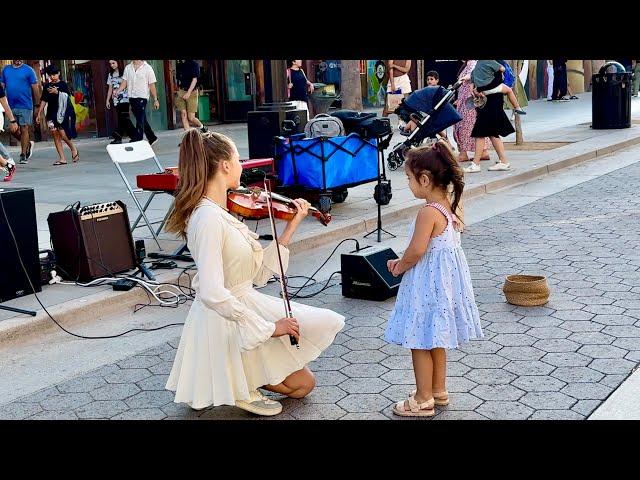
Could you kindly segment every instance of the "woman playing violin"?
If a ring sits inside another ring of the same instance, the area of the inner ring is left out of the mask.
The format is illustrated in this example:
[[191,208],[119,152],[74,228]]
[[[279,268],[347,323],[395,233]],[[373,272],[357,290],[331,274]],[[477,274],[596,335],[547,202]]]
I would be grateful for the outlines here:
[[[282,411],[281,404],[262,395],[260,388],[295,398],[305,397],[315,386],[314,375],[305,364],[315,359],[332,343],[336,335],[344,327],[344,317],[332,311],[291,302],[293,317],[282,318],[283,310],[282,300],[256,291],[253,285],[264,286],[273,275],[280,272],[275,241],[263,249],[256,234],[227,211],[227,190],[239,188],[242,170],[237,149],[233,142],[222,134],[210,132],[203,134],[192,128],[184,135],[179,152],[180,188],[166,229],[185,238],[199,271],[192,282],[196,295],[186,320],[172,369],[165,388],[176,392],[174,402],[188,404],[193,410],[220,405],[233,405],[259,415],[276,415]],[[293,201],[298,211],[278,237],[281,260],[285,271],[289,260],[288,244],[294,232],[309,210],[309,202],[300,199]],[[294,336],[298,343],[297,347],[291,345],[289,336]]]

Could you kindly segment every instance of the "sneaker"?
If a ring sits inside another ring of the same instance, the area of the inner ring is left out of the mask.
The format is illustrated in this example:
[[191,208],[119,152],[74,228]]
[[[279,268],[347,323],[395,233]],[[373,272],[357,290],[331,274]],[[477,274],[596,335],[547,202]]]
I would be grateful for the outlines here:
[[35,142],[30,140],[29,145],[26,155],[26,158],[27,160],[31,158],[35,146]]
[[510,170],[510,164],[508,163],[496,162],[494,165],[488,168],[489,171],[503,171]]
[[263,416],[272,416],[281,413],[283,408],[281,403],[270,399],[257,390],[250,392],[250,400],[242,400],[236,401],[236,407],[237,407],[255,414]]
[[121,144],[122,142],[122,140],[121,139],[117,139],[112,141],[111,140],[110,144]]
[[28,161],[25,155],[26,154],[20,154],[19,164],[28,164]]
[[482,169],[481,169],[480,165],[475,163],[470,163],[472,164],[467,167],[465,167],[461,170],[466,173],[476,173],[481,172]]
[[203,133],[207,133],[209,130],[207,126],[203,125],[200,129],[200,132]]
[[149,144],[152,146],[158,142],[159,141],[158,137],[155,137],[153,140],[149,141]]
[[6,173],[3,182],[7,182],[11,181],[15,173],[16,169],[15,162],[11,159],[8,160],[9,163],[2,169],[6,171]]

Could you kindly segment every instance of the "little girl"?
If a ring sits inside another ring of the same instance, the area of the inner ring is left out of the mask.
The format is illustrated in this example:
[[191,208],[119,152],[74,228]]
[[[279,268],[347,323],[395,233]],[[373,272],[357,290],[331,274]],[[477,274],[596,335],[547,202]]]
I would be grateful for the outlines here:
[[[434,405],[447,405],[449,401],[446,385],[446,348],[455,348],[469,340],[483,337],[478,310],[475,301],[468,265],[460,242],[459,221],[454,214],[462,195],[464,186],[463,174],[446,142],[440,140],[432,147],[427,146],[412,149],[407,153],[405,167],[410,189],[416,198],[425,199],[427,203],[422,207],[410,229],[411,240],[402,258],[389,261],[387,267],[394,277],[404,273],[396,303],[385,332],[385,340],[411,349],[417,389],[412,392],[408,398],[394,405],[393,412],[401,416],[435,416]],[[449,184],[453,184],[453,196],[447,192]]]

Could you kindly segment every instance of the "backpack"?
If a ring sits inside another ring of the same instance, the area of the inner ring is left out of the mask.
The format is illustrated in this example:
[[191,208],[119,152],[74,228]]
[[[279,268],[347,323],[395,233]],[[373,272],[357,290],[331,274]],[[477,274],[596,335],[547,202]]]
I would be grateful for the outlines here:
[[345,135],[345,130],[342,122],[339,118],[328,115],[329,114],[319,113],[312,119],[308,121],[305,127],[305,135],[307,138],[343,136]]
[[499,60],[498,62],[505,67],[504,76],[504,84],[513,89],[516,83],[516,79],[514,73],[512,69],[507,62],[503,60],[501,61]]

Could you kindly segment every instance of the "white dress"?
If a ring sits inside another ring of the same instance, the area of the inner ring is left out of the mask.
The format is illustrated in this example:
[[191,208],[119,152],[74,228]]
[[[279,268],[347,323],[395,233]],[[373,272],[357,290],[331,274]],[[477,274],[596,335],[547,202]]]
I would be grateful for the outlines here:
[[[166,388],[176,392],[174,402],[187,404],[196,409],[220,405],[235,405],[236,400],[250,400],[249,392],[268,384],[279,384],[288,376],[319,356],[333,341],[344,325],[344,317],[332,311],[291,302],[292,311],[300,326],[299,349],[291,345],[289,336],[271,337],[275,329],[275,321],[285,316],[282,299],[266,295],[254,289],[253,284],[263,286],[279,269],[275,241],[263,249],[256,236],[247,226],[213,202],[205,199],[196,207],[189,220],[187,230],[188,247],[198,267],[192,286],[196,292],[195,299],[187,317]],[[284,269],[288,266],[289,250],[281,245],[280,251]]]

